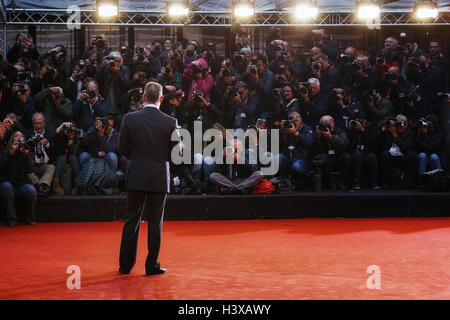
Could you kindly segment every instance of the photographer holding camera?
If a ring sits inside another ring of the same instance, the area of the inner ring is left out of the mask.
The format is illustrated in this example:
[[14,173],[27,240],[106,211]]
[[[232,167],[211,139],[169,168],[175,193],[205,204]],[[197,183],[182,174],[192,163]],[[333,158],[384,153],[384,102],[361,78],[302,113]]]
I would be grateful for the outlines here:
[[63,195],[64,191],[60,183],[63,172],[66,165],[68,162],[70,164],[72,171],[72,175],[74,182],[71,194],[74,195],[78,194],[77,180],[80,170],[79,156],[82,152],[82,145],[83,133],[79,128],[78,130],[73,122],[63,122],[56,130],[55,144],[56,166],[52,186],[53,192],[59,195]]
[[104,99],[99,95],[99,89],[98,84],[94,81],[88,82],[86,90],[83,90],[79,99],[75,103],[72,108],[73,112],[73,120],[77,123],[79,128],[86,132],[93,126],[96,118],[99,117],[104,117],[107,113],[108,108],[106,103]]
[[430,114],[425,117],[420,119],[417,123],[411,126],[411,131],[415,132],[416,136],[416,149],[418,153],[419,163],[419,168],[418,172],[419,176],[425,172],[428,167],[431,171],[442,168],[440,159],[442,158],[444,146],[444,136],[442,132],[440,132],[438,124],[438,118],[435,114]]
[[74,65],[71,76],[66,80],[64,88],[63,87],[64,95],[74,104],[81,96],[82,92],[86,90],[88,82],[93,80],[93,78],[89,77],[87,73],[87,65],[84,60],[80,60],[77,64]]
[[58,73],[56,69],[52,66],[48,60],[45,60],[41,62],[38,76],[31,79],[31,94],[36,100],[36,95],[43,90],[47,88],[55,86],[56,78]]
[[123,65],[122,55],[118,52],[111,52],[107,57],[103,58],[100,71],[98,71],[95,78],[99,86],[101,95],[105,100],[108,107],[107,113],[113,115],[116,128],[119,128],[122,116],[120,105],[120,98],[126,93],[129,88],[130,82],[130,76],[129,69]]
[[327,56],[323,54],[320,54],[313,57],[312,65],[311,66],[312,76],[320,80],[321,88],[321,92],[325,94],[329,92],[334,88],[340,88],[342,83],[341,75],[339,71],[335,66],[331,64]]
[[264,115],[269,117],[270,123],[278,124],[282,119],[286,120],[291,112],[295,112],[300,113],[300,104],[299,100],[295,96],[294,87],[290,85],[287,85],[280,89],[277,88],[273,90],[273,99],[274,103],[271,112],[268,112]]
[[173,86],[177,88],[177,89],[181,89],[182,85],[182,77],[180,73],[175,71],[172,66],[171,62],[167,62],[165,66],[161,68],[161,73],[159,73],[156,77],[158,81],[163,87],[168,86]]
[[[323,173],[323,178],[328,181],[332,190],[336,190],[338,188],[342,190],[346,190],[346,181],[350,168],[350,155],[346,152],[349,142],[347,135],[345,131],[335,126],[334,120],[330,115],[326,115],[321,118],[319,124],[315,129],[315,138],[314,145],[317,158],[321,161],[320,168]],[[339,172],[339,178],[336,180],[333,174],[333,170]]]
[[300,113],[294,111],[289,113],[289,116],[287,120],[282,120],[280,124],[282,153],[277,155],[280,170],[279,173],[280,178],[286,179],[290,173],[295,180],[295,184],[300,185],[300,188],[305,188],[308,178],[309,159],[313,142],[313,131],[307,124],[303,123]]
[[315,78],[310,78],[307,82],[303,82],[299,83],[299,90],[301,102],[300,104],[300,108],[303,121],[312,127],[314,127],[318,125],[322,116],[332,113],[330,100],[332,97],[331,93],[326,94],[322,93],[321,88],[321,83],[319,79]]
[[176,119],[181,128],[189,129],[190,112],[190,107],[184,101],[184,91],[178,90],[174,87],[168,86],[163,88],[163,93],[165,97],[160,109],[162,112]]
[[52,180],[55,172],[55,166],[52,164],[54,155],[53,153],[54,135],[56,133],[45,129],[45,119],[43,113],[35,113],[32,118],[33,124],[33,128],[26,131],[26,135],[27,139],[32,141],[32,146],[30,154],[33,160],[32,171],[33,172],[28,175],[33,185],[36,189],[38,196],[44,198],[48,197],[51,191]]
[[204,59],[200,59],[193,62],[191,66],[186,70],[184,72],[184,80],[190,82],[188,94],[188,98],[187,102],[191,103],[194,92],[199,91],[203,91],[206,101],[210,102],[210,95],[212,88],[214,84],[214,79],[209,73],[209,69],[207,64]]
[[380,164],[382,175],[382,182],[383,189],[389,189],[389,187],[398,188],[401,179],[396,179],[395,183],[390,184],[390,175],[393,168],[406,171],[406,188],[414,188],[417,179],[418,167],[418,157],[415,149],[416,145],[416,140],[415,135],[408,127],[408,119],[403,115],[397,115],[394,120],[386,119],[382,128],[380,137],[382,152],[380,158]]
[[335,88],[332,90],[334,102],[334,112],[332,112],[333,117],[335,120],[335,125],[342,129],[346,129],[348,126],[348,120],[353,116],[355,112],[359,112],[361,108],[361,104],[360,103],[354,95],[353,97],[350,87],[344,87],[343,89],[339,88]]
[[403,114],[401,111],[403,100],[402,102],[402,98],[407,95],[409,91],[410,85],[406,80],[400,73],[400,69],[397,67],[391,67],[385,74],[384,78],[385,79],[381,80],[379,91],[382,97],[389,100],[393,103],[395,112],[397,114]]
[[211,128],[213,124],[217,122],[219,123],[223,122],[224,115],[223,111],[218,108],[213,104],[209,103],[206,99],[205,94],[201,91],[195,91],[191,98],[191,103],[188,108],[189,114],[187,121],[189,126],[189,130],[193,137],[194,131],[194,121],[202,121],[202,133],[204,133],[207,129]]
[[16,43],[12,48],[8,50],[7,55],[7,59],[10,64],[16,64],[19,60],[23,61],[25,68],[30,71],[34,71],[37,67],[36,61],[39,57],[39,53],[36,48],[33,42],[34,41],[30,34],[23,33],[19,33],[16,37]]
[[50,87],[45,89],[39,93],[35,96],[36,106],[36,110],[43,113],[46,120],[46,130],[55,130],[64,122],[73,120],[73,115],[72,104],[70,100],[64,97],[63,91],[61,87]]
[[70,63],[66,61],[67,49],[62,45],[58,45],[53,48],[39,58],[39,61],[43,60],[47,60],[51,66],[57,70],[57,75],[55,79],[53,84],[62,87],[65,85],[67,79],[70,75]]
[[249,91],[248,85],[245,82],[239,81],[234,88],[230,91],[228,104],[226,109],[227,111],[225,123],[227,128],[240,129],[246,130],[248,126],[255,123],[256,115],[258,106],[261,100],[252,95]]
[[100,159],[104,159],[114,173],[117,171],[118,167],[117,145],[118,137],[118,132],[113,128],[114,120],[110,117],[97,117],[95,120],[95,125],[88,130],[84,136],[83,140],[86,151],[81,154],[79,159],[81,167],[86,163],[93,158]]
[[383,99],[380,93],[379,93],[374,89],[364,93],[361,101],[362,103],[362,108],[363,112],[367,115],[368,121],[377,124],[380,128],[383,124],[385,119],[394,117],[394,107],[391,101],[386,99]]
[[214,85],[211,92],[211,100],[215,102],[220,109],[224,109],[227,100],[230,94],[237,82],[237,75],[232,68],[227,67],[227,61],[224,61],[223,67],[220,71],[218,75],[216,76]]
[[89,55],[93,52],[97,53],[96,54],[96,63],[99,67],[104,57],[108,56],[113,50],[108,46],[108,41],[105,35],[101,34],[102,35],[97,35],[92,38],[90,44],[86,49],[82,56],[82,59],[90,59]]
[[26,83],[17,83],[12,86],[13,102],[13,112],[16,114],[19,121],[24,127],[30,128],[32,124],[32,115],[34,114],[36,107],[34,100],[31,97],[31,91],[30,86]]
[[422,98],[428,109],[428,113],[436,113],[438,109],[439,101],[437,94],[439,90],[440,78],[440,71],[436,66],[432,64],[429,56],[425,54],[419,57],[419,59],[412,59],[408,60],[408,64],[407,79],[412,85],[417,87],[417,90]]
[[34,187],[28,183],[28,179],[27,175],[32,172],[32,161],[29,153],[30,149],[25,140],[21,131],[15,131],[9,139],[5,149],[0,154],[0,198],[6,210],[7,226],[12,227],[16,225],[18,216],[16,210],[15,201],[22,208],[26,224],[35,225],[36,221],[35,213],[36,191]]
[[351,156],[352,186],[352,190],[359,190],[361,187],[361,177],[363,169],[367,172],[369,180],[369,187],[374,190],[378,190],[378,161],[376,156],[378,153],[378,131],[375,125],[368,122],[365,114],[359,111],[353,115],[350,119],[347,130],[348,134],[349,144],[348,150]]

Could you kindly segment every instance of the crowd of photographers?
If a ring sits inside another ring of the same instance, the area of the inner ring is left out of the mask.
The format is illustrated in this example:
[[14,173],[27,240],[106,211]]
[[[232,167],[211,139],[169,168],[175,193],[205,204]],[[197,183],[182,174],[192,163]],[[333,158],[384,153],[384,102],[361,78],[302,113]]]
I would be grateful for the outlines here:
[[[37,197],[66,193],[61,182],[68,164],[73,178],[70,194],[79,194],[77,179],[83,167],[92,159],[103,159],[118,178],[126,173],[127,159],[117,154],[117,141],[121,120],[125,113],[139,111],[143,106],[142,95],[146,82],[155,81],[163,85],[165,98],[160,110],[177,119],[180,126],[194,133],[194,121],[202,121],[202,132],[214,127],[222,134],[214,139],[222,139],[237,157],[244,153],[246,162],[231,169],[215,163],[213,158],[192,153],[194,165],[172,166],[173,192],[184,193],[220,192],[225,194],[248,193],[263,180],[260,164],[247,161],[253,150],[226,134],[226,129],[280,129],[280,152],[268,155],[281,167],[275,180],[281,190],[335,189],[386,188],[416,188],[420,186],[420,175],[430,170],[450,168],[450,109],[448,92],[448,62],[438,41],[432,40],[427,48],[419,48],[413,39],[388,37],[383,48],[341,48],[321,31],[314,31],[302,40],[308,50],[306,57],[290,47],[275,29],[267,43],[265,54],[253,54],[246,33],[239,34],[236,43],[237,50],[230,58],[217,54],[215,43],[179,42],[154,40],[151,44],[111,49],[104,35],[95,36],[81,57],[73,62],[68,61],[66,49],[62,44],[44,53],[38,53],[30,35],[19,34],[14,45],[2,59],[0,85],[0,198],[6,209],[8,225],[16,225],[16,206],[23,207],[26,223],[35,224],[34,205]],[[368,55],[358,55],[357,50],[367,49]]]

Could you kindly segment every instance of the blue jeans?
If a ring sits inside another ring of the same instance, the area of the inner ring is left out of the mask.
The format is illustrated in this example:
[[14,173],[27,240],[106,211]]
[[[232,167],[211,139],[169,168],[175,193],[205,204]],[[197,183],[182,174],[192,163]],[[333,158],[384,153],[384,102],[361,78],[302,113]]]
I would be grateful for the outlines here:
[[66,159],[66,155],[61,155],[57,157],[56,164],[55,173],[54,177],[59,178],[61,178],[61,176],[64,170],[64,168],[67,162],[69,163],[72,169],[72,173],[73,177],[78,177],[80,170],[80,166],[79,161],[76,155],[69,155]]
[[[114,173],[117,171],[118,167],[118,157],[115,153],[111,152],[107,154],[106,154],[104,158],[104,159],[108,165]],[[80,156],[80,163],[81,167],[83,167],[85,163],[86,163],[93,158],[92,157],[89,153],[85,152],[83,152]]]
[[25,220],[27,223],[36,222],[35,213],[35,206],[37,195],[36,189],[30,184],[26,184],[16,188],[9,182],[3,182],[0,186],[0,198],[2,202],[6,209],[6,216],[8,223],[16,224],[17,218],[15,202],[22,209],[25,216]]
[[[192,169],[192,173],[194,174],[200,170],[204,171],[203,172],[203,179],[206,183],[209,179],[210,174],[211,176],[212,170],[212,169],[215,163],[213,158],[208,156],[209,157],[202,157],[202,163],[200,164],[194,164]],[[198,154],[197,154],[193,156],[195,157],[199,157],[202,155]]]
[[417,156],[419,156],[419,175],[424,173],[429,165],[430,169],[431,167],[431,170],[441,169],[441,165],[439,156],[435,154],[430,154],[432,155],[428,156],[424,153],[421,153]]
[[277,156],[279,163],[279,173],[281,178],[287,178],[290,172],[294,177],[303,179],[307,177],[308,172],[307,161],[300,159],[293,159],[283,154],[278,154]]

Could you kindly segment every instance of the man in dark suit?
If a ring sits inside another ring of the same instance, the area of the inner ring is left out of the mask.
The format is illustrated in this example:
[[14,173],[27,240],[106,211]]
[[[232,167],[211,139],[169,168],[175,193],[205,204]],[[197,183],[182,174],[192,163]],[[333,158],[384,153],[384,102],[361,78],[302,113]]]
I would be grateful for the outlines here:
[[123,231],[120,253],[120,273],[128,274],[135,265],[136,259],[139,230],[141,217],[144,212],[148,211],[148,254],[145,265],[146,269],[146,275],[164,274],[167,270],[161,267],[158,261],[160,247],[163,216],[166,198],[170,187],[170,172],[169,163],[172,150],[180,142],[171,140],[172,134],[178,127],[176,119],[162,113],[159,107],[164,98],[162,94],[162,86],[154,82],[149,82],[146,86],[144,92],[144,108],[137,112],[125,114],[121,126],[118,144],[118,152],[130,160],[127,178],[127,209]]

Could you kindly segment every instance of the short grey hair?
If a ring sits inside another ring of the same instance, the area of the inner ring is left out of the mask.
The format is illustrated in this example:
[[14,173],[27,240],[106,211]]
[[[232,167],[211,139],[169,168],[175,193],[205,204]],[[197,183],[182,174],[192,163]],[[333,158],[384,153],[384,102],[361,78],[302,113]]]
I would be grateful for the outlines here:
[[120,64],[123,65],[123,59],[121,53],[116,51],[114,51],[112,52],[107,56],[115,58],[120,58]]
[[146,84],[144,92],[144,96],[147,102],[152,103],[160,102],[159,101],[160,99],[163,94],[163,90],[162,86],[158,83],[154,82],[150,82]]
[[32,122],[34,122],[37,117],[42,117],[45,123],[45,118],[44,114],[40,112],[37,112],[33,114],[32,117]]
[[400,114],[396,116],[396,120],[399,120],[403,122],[407,123],[407,117],[403,115]]
[[309,80],[308,78],[308,83],[310,84],[312,83],[316,83],[319,88],[320,86],[320,80],[316,78],[310,78]]
[[330,120],[334,122],[334,118],[329,115],[325,115],[321,117],[320,122],[321,124],[325,124],[326,122],[330,121]]

